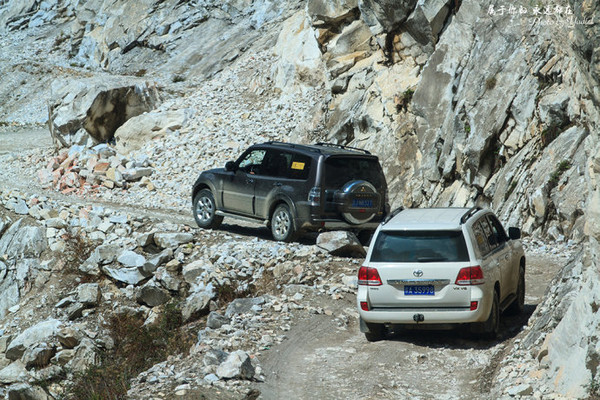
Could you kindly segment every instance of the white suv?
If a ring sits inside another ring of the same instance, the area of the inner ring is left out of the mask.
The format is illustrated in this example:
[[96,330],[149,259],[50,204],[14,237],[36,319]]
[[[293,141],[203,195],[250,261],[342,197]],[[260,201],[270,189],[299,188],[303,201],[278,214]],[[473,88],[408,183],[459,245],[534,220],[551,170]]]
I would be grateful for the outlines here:
[[368,341],[382,340],[389,325],[417,326],[436,328],[443,328],[469,323],[472,331],[483,334],[485,338],[496,338],[499,328],[500,313],[507,309],[518,314],[524,309],[525,283],[525,256],[520,240],[521,233],[518,228],[509,228],[508,235],[494,214],[489,210],[474,207],[470,209],[460,208],[398,209],[379,226],[374,235],[364,263],[359,270],[357,302],[360,316],[360,326]]

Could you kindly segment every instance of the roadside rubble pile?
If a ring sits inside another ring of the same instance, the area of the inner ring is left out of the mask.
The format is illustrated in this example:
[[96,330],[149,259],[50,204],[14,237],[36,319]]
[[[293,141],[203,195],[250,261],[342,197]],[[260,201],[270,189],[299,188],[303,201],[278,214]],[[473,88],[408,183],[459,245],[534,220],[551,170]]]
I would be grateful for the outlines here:
[[[142,315],[148,325],[154,323],[165,310],[167,303],[178,302],[183,319],[196,333],[196,343],[187,355],[174,355],[143,373],[134,380],[131,396],[156,396],[176,381],[179,393],[200,386],[214,385],[243,392],[252,381],[263,379],[259,360],[261,352],[284,340],[294,313],[303,312],[322,314],[328,311],[306,300],[312,296],[327,296],[335,300],[355,291],[359,259],[339,259],[317,245],[285,244],[206,230],[191,231],[187,226],[158,222],[97,206],[68,206],[46,198],[26,198],[14,192],[0,196],[0,286],[3,296],[0,302],[0,316],[11,315],[0,328],[0,394],[10,397],[27,394],[28,398],[45,399],[60,396],[77,373],[99,363],[101,352],[113,349],[115,340],[105,326],[112,315],[129,314]],[[89,256],[84,259],[73,258],[73,249],[82,251],[86,245]],[[356,315],[340,315],[340,325],[346,325]],[[47,393],[35,382],[50,382]],[[27,207],[27,213],[15,213],[23,206]],[[322,238],[323,247],[331,246]]]
[[52,188],[66,194],[73,193],[81,195],[98,192],[101,187],[109,189],[118,188],[126,189],[129,184],[137,182],[147,190],[151,191],[155,189],[149,177],[153,173],[152,164],[146,156],[131,160],[117,153],[114,148],[106,144],[100,144],[89,149],[79,145],[74,145],[69,149],[62,152],[57,156],[51,157],[45,168],[38,170],[37,175],[43,188]]

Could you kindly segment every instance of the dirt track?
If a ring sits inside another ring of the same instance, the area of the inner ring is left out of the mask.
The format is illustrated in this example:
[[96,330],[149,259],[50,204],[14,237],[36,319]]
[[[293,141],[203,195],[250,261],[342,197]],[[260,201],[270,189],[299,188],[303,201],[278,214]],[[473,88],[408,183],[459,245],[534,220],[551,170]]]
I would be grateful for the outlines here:
[[[479,341],[459,331],[399,332],[380,342],[369,343],[359,331],[353,296],[349,295],[340,300],[332,300],[322,296],[315,297],[322,307],[332,310],[332,316],[320,315],[308,315],[294,321],[287,340],[265,353],[261,359],[266,376],[266,382],[258,386],[265,399],[281,399],[285,398],[304,399],[416,399],[488,399],[491,382],[496,366],[505,350],[510,347],[540,300],[549,282],[561,266],[555,258],[549,256],[530,259],[526,276],[527,285],[526,312],[518,317],[503,316],[500,337],[495,341]],[[347,327],[335,319],[342,315],[349,315]]]

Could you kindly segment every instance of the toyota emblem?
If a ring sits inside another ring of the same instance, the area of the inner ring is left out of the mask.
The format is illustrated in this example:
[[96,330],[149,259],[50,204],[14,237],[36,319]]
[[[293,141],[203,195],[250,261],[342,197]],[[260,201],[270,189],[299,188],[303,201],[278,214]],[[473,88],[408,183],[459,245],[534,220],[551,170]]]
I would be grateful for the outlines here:
[[417,269],[413,271],[413,275],[416,277],[422,277],[423,275],[423,271],[419,269]]

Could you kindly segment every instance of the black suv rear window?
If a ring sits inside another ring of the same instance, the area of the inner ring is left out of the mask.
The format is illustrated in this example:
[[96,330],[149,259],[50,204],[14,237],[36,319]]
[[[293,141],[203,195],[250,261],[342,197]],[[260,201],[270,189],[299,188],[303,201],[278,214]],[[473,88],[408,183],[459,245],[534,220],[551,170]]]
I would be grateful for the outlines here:
[[465,241],[461,231],[380,231],[375,243],[373,249],[370,261],[375,262],[456,262],[469,261],[468,253]]
[[355,180],[365,180],[380,189],[383,185],[383,173],[380,165],[377,159],[371,158],[349,157],[330,157],[325,162],[325,166],[324,183],[327,188],[338,188],[350,181]]

